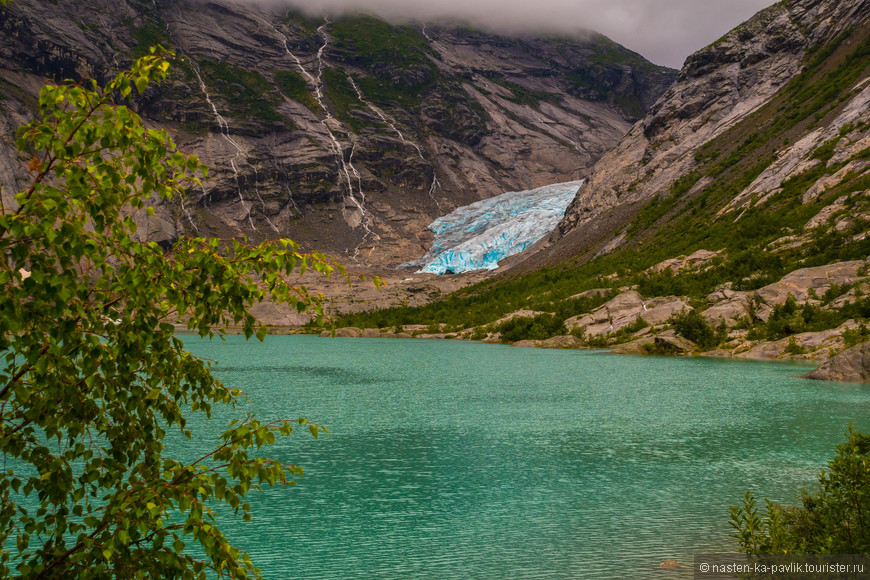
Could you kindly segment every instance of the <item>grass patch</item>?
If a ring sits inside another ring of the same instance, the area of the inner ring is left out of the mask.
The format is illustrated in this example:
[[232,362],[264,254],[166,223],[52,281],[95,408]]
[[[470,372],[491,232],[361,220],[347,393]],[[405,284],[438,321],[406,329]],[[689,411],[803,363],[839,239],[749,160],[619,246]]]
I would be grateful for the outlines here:
[[220,95],[230,106],[233,117],[240,119],[250,117],[258,121],[271,124],[278,123],[288,126],[288,120],[275,109],[282,102],[273,84],[260,74],[232,64],[226,61],[217,62],[205,60],[199,63],[201,73],[204,81],[210,90]]
[[169,48],[172,44],[170,38],[164,29],[147,21],[143,26],[132,29],[131,34],[133,38],[137,43],[131,50],[132,56],[138,58],[149,54],[149,48],[159,44],[165,48]]
[[334,107],[337,118],[349,126],[355,132],[359,132],[366,127],[366,122],[351,113],[355,110],[364,109],[364,104],[360,101],[356,92],[344,73],[336,68],[326,67],[323,71],[322,77],[325,93]]
[[315,113],[320,113],[322,109],[310,92],[306,80],[299,74],[290,70],[281,70],[273,72],[273,77],[280,91],[289,98],[304,105],[308,109]]

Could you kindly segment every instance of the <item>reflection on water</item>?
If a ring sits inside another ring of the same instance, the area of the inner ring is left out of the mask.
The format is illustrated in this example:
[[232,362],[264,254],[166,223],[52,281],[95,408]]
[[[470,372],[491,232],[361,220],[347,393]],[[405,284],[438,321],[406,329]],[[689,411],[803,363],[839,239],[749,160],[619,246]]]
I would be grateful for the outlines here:
[[[831,384],[794,378],[807,370],[793,365],[676,358],[638,358],[595,352],[524,349],[460,342],[279,336],[260,344],[232,336],[225,342],[184,338],[192,353],[218,361],[215,373],[230,386],[244,388],[252,402],[209,423],[191,422],[199,446],[222,431],[228,418],[254,409],[261,418],[304,416],[329,426],[331,434],[318,441],[302,436],[280,441],[269,454],[304,466],[302,484],[253,496],[254,518],[250,524],[226,518],[228,536],[248,551],[266,578],[628,578],[691,577],[692,553],[733,550],[726,508],[750,489],[778,501],[793,501],[801,486],[810,486],[852,420],[859,429],[870,430],[869,386]],[[684,564],[682,571],[660,570],[658,563],[673,558]]]

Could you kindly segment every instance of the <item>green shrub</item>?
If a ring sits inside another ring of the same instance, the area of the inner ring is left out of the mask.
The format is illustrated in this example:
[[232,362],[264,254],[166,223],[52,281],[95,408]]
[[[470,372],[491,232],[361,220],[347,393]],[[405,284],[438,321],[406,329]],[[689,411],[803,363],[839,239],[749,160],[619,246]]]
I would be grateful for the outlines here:
[[801,345],[798,344],[794,336],[789,338],[789,341],[785,349],[785,352],[794,355],[799,355],[807,353],[807,349]]
[[866,341],[870,338],[870,331],[865,324],[860,324],[857,328],[845,330],[842,335],[846,348],[850,348]]
[[498,325],[495,330],[501,333],[502,340],[513,342],[524,340],[542,340],[567,333],[563,321],[552,314],[541,314],[534,317],[515,317]]
[[[700,347],[704,349],[710,349],[715,347],[724,339],[723,332],[715,330],[697,310],[685,310],[674,315],[670,321],[676,333],[680,336],[695,343]],[[724,331],[724,324],[721,330]]]
[[753,494],[748,490],[740,506],[730,506],[730,522],[742,551],[749,555],[780,554],[865,554],[870,552],[870,518],[865,517],[870,511],[870,436],[853,431],[850,425],[848,440],[837,447],[837,455],[828,465],[828,469],[819,475],[819,489],[815,493],[803,492],[800,506],[785,506],[766,501],[766,513],[760,516]]

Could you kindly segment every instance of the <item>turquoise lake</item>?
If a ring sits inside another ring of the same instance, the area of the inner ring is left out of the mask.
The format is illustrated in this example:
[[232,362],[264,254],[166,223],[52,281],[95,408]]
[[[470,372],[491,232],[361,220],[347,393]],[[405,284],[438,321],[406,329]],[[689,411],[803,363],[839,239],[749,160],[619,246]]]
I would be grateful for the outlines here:
[[[252,497],[253,522],[227,517],[223,524],[233,543],[247,550],[266,578],[690,578],[693,553],[736,551],[728,521],[728,505],[737,503],[747,489],[778,502],[794,502],[802,487],[814,487],[818,471],[832,458],[851,421],[858,430],[870,431],[870,385],[826,383],[795,378],[809,368],[795,364],[681,358],[620,356],[594,351],[526,349],[456,341],[322,338],[314,336],[273,336],[260,343],[233,336],[223,341],[184,337],[190,352],[216,361],[215,374],[228,385],[244,389],[252,401],[234,411],[221,410],[214,419],[190,421],[203,450],[225,429],[228,420],[251,410],[262,419],[306,417],[331,429],[318,442],[302,431],[278,442],[267,455],[301,465],[306,471],[298,486],[277,488]],[[666,558],[681,562],[681,571],[659,569]]]

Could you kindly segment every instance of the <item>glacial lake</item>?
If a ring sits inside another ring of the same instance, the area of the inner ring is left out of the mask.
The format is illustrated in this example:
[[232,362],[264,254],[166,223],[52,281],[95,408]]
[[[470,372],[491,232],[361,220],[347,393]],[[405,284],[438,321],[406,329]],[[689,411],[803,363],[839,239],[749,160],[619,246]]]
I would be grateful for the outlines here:
[[[680,358],[619,356],[599,351],[525,349],[460,341],[320,338],[315,336],[271,336],[263,343],[232,336],[223,341],[183,337],[191,353],[217,361],[214,373],[228,385],[245,389],[251,401],[233,411],[222,409],[213,420],[191,420],[196,446],[220,435],[229,419],[253,411],[262,419],[306,417],[331,429],[318,442],[302,431],[278,442],[267,455],[301,465],[306,472],[299,485],[252,495],[253,521],[246,523],[227,515],[222,523],[233,543],[247,550],[266,578],[440,578],[690,578],[693,553],[736,551],[728,521],[728,505],[737,503],[747,489],[776,501],[794,503],[802,487],[814,488],[818,471],[831,459],[851,420],[858,430],[870,431],[870,385],[826,383],[795,378],[809,369],[798,364]],[[682,563],[680,571],[658,568],[666,558]]]

